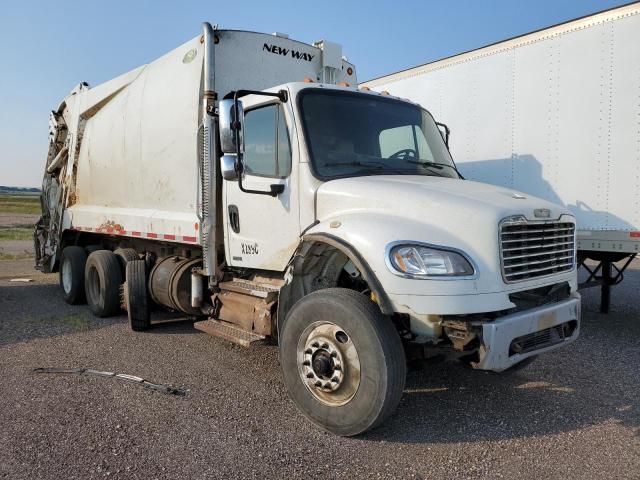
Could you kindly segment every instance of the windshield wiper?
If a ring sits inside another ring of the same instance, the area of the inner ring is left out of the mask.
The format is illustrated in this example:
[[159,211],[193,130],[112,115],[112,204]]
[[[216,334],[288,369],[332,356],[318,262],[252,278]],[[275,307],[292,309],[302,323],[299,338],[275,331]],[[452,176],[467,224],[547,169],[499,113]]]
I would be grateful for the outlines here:
[[444,167],[449,167],[454,168],[447,164],[429,161],[419,160],[415,160],[407,159],[406,161],[409,163],[433,167],[441,169]]
[[[374,160],[370,161],[363,161],[356,160],[352,161],[327,164],[327,166],[347,166],[362,167],[366,169],[373,170],[386,170],[385,174],[390,173],[400,174],[404,174],[405,172],[386,164],[386,163]],[[358,154],[358,156],[370,157],[368,155]]]
[[458,174],[461,179],[465,179],[462,175],[454,165],[443,163],[429,161],[421,160],[415,160],[407,159],[406,161],[409,163],[416,164],[427,167],[431,167],[436,168],[442,170],[443,167],[448,167],[454,170]]
[[325,166],[334,167],[345,166],[362,167],[372,169],[380,170],[386,168],[381,164],[375,164],[358,161],[350,161],[348,162],[341,162],[328,164]]

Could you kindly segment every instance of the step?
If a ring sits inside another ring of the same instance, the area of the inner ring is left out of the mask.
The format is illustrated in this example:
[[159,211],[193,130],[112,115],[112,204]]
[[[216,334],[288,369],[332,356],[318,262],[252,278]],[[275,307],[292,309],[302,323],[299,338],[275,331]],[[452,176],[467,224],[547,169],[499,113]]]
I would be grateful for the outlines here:
[[267,337],[255,333],[244,330],[232,324],[212,319],[196,322],[195,321],[194,327],[199,330],[209,334],[237,344],[246,347],[248,347],[257,342],[263,342]]
[[233,279],[235,280],[219,283],[218,287],[222,290],[226,290],[261,298],[275,297],[281,288],[276,285],[265,283],[260,283],[249,280],[239,279]]

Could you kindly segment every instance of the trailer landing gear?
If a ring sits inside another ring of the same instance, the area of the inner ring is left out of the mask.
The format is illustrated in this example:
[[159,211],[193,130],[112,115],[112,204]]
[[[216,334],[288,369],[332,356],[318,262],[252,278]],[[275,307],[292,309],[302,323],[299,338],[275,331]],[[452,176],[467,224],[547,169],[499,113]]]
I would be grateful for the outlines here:
[[[624,273],[626,269],[636,256],[635,252],[634,254],[621,253],[617,254],[598,252],[581,252],[577,266],[585,268],[589,275],[587,279],[579,285],[580,290],[597,286],[601,286],[600,313],[609,313],[611,297],[611,287],[620,283],[624,277]],[[595,268],[591,268],[584,263],[588,258],[598,262]],[[625,259],[627,260],[619,268],[615,263]]]

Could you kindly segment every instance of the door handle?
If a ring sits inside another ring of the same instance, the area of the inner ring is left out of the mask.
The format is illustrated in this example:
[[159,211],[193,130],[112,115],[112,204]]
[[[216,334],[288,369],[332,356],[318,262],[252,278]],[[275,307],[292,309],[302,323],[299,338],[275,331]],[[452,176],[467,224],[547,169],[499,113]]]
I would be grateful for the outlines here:
[[235,205],[229,205],[228,210],[229,222],[233,231],[236,233],[240,233],[240,224],[238,207]]

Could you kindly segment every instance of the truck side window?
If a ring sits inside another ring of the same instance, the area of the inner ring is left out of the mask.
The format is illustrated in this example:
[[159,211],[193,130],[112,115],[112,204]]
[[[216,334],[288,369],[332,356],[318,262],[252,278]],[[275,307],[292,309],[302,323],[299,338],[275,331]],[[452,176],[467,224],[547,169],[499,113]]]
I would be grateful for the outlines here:
[[245,150],[243,158],[246,173],[253,175],[282,178],[289,176],[291,165],[291,154],[288,134],[283,112],[280,106],[276,105],[267,106],[248,111],[245,116],[244,128]]

